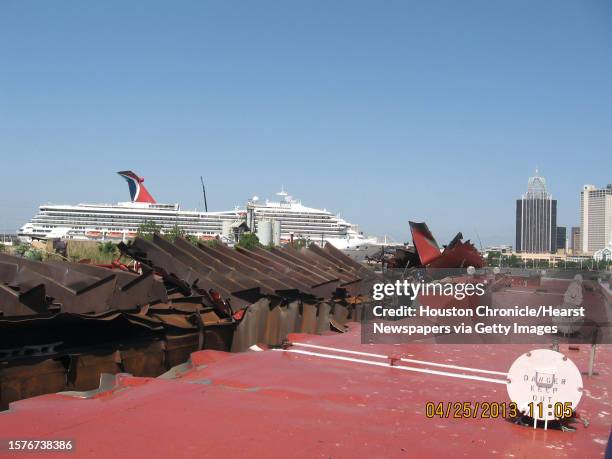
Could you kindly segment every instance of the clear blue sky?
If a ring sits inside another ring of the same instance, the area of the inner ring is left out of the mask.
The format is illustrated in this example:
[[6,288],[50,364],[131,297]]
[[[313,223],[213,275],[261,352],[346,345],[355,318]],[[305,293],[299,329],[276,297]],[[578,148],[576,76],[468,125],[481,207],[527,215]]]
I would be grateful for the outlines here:
[[31,218],[41,203],[114,202],[128,199],[127,187],[115,171],[131,168],[144,176],[152,194],[161,202],[181,202],[185,209],[202,205],[198,176],[205,176],[212,210],[228,209],[252,196],[271,197],[282,185],[306,204],[337,211],[369,233],[386,234],[408,241],[408,220],[426,220],[442,244],[460,230],[473,239],[477,230],[484,244],[514,242],[514,206],[537,165],[559,203],[559,225],[578,225],[579,191],[584,182],[600,186],[612,182],[612,4],[608,1],[280,1],[214,2],[194,1],[1,1],[0,10],[0,228],[15,229]]

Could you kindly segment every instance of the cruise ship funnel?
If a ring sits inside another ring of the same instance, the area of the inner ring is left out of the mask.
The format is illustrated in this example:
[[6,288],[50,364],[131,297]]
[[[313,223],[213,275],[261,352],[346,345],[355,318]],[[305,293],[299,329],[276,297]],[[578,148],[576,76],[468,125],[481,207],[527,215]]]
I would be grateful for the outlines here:
[[117,173],[127,181],[129,189],[132,202],[155,203],[157,202],[155,200],[143,184],[144,178],[140,177],[132,171],[121,171]]

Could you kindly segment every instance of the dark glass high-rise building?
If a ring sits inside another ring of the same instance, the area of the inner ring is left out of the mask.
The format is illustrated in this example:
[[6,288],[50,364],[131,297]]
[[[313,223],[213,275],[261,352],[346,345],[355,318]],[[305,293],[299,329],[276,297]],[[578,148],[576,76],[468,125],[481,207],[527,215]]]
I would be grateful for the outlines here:
[[557,225],[556,232],[556,249],[558,250],[562,249],[566,249],[567,230],[566,227],[558,226]]
[[516,203],[516,251],[527,253],[555,253],[557,249],[557,203],[547,191],[545,178],[539,176],[537,169],[535,176],[529,178],[527,192]]

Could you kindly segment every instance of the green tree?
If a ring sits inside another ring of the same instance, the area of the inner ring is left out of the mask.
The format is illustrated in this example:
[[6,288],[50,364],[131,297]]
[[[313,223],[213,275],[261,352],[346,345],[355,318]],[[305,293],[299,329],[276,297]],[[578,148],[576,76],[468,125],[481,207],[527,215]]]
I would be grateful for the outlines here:
[[6,246],[4,244],[0,243],[0,253],[5,252],[6,248]]
[[214,248],[218,246],[220,242],[217,238],[203,241],[199,241],[199,243],[208,247]]
[[39,250],[34,248],[30,248],[24,252],[23,256],[28,259],[35,261],[42,261],[43,257],[43,253]]
[[112,259],[117,252],[117,247],[114,243],[110,241],[106,241],[98,245],[98,250],[101,255],[105,258],[110,258]]
[[243,248],[247,249],[251,249],[257,247],[261,247],[261,244],[256,234],[254,233],[247,232],[243,233],[239,241],[236,245]]
[[498,265],[500,264],[501,252],[497,251],[492,251],[487,254],[487,258],[486,261],[488,266],[493,266]]
[[16,254],[23,256],[26,252],[27,251],[31,248],[31,244],[23,242],[17,245],[14,250]]
[[186,234],[185,239],[193,245],[197,247],[199,242],[201,242],[197,236],[193,235],[187,235]]
[[137,236],[147,240],[152,240],[155,234],[159,235],[161,232],[161,226],[157,225],[154,221],[149,220],[145,220],[145,222],[138,227],[137,232]]
[[508,258],[508,265],[511,267],[520,267],[521,265],[521,261],[519,257],[513,254]]
[[179,238],[185,237],[185,230],[181,229],[176,223],[168,232],[164,234],[164,238],[170,241],[171,242],[175,242],[176,239]]
[[297,238],[293,240],[293,248],[296,248],[294,249],[299,250],[303,248],[308,247],[309,243],[309,241],[305,238]]

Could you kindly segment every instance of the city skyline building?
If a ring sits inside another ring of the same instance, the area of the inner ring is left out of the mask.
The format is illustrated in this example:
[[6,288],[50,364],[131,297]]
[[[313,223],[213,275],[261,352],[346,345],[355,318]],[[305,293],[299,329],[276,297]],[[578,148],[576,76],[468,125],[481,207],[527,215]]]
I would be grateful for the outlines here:
[[570,241],[572,253],[573,254],[575,255],[581,252],[581,250],[580,227],[571,227]]
[[556,253],[557,227],[556,223],[557,213],[557,202],[548,191],[545,178],[540,176],[537,168],[534,176],[529,178],[527,192],[521,198],[516,201],[516,251],[520,253]]
[[588,184],[583,186],[580,197],[580,233],[581,237],[580,246],[581,252],[585,254],[592,254],[601,249],[607,246],[610,241],[610,233],[612,230],[612,184],[608,184],[605,188],[598,189],[593,185]]
[[556,249],[557,251],[562,250],[567,250],[567,228],[564,226],[557,226],[556,231]]

